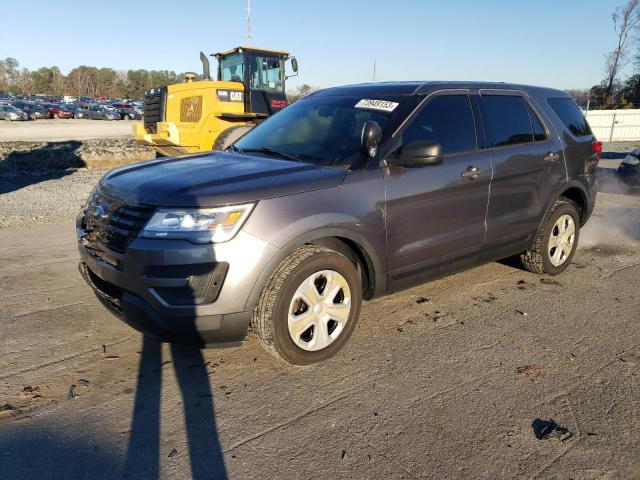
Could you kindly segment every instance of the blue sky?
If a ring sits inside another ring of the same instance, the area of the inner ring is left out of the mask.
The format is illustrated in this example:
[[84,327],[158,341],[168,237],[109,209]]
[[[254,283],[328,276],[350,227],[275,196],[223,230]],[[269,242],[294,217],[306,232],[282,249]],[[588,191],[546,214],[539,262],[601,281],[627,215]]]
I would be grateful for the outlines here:
[[[424,1],[414,0],[329,0],[313,1],[253,0],[253,45],[291,51],[299,60],[301,76],[291,80],[290,87],[303,83],[322,87],[371,81],[374,59],[377,63],[376,80],[490,80],[536,84],[560,88],[588,87],[600,81],[603,75],[604,54],[613,48],[615,41],[611,18],[612,10],[627,0],[474,0]],[[200,70],[198,51],[212,53],[246,43],[246,0],[184,0],[102,0],[0,0],[0,10],[4,19],[0,28],[0,58],[11,56],[28,68],[57,65],[65,72],[81,63],[118,69],[140,68],[182,71]]]

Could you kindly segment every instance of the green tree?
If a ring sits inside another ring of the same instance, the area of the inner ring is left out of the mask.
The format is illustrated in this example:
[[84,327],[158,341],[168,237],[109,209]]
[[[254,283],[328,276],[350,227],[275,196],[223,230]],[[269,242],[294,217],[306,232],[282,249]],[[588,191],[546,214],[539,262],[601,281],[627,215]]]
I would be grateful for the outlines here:
[[33,88],[37,93],[52,94],[57,95],[61,94],[60,89],[61,83],[59,78],[63,76],[57,66],[52,67],[42,67],[35,71],[31,72],[31,76],[33,83]]

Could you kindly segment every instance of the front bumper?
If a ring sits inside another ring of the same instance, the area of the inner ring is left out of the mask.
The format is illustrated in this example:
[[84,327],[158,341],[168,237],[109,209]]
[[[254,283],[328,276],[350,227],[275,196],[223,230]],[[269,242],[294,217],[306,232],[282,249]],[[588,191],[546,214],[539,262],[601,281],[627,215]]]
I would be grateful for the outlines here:
[[194,153],[200,150],[198,146],[185,146],[181,145],[180,132],[173,122],[158,122],[156,125],[157,133],[151,133],[146,130],[143,124],[133,124],[134,139],[137,143],[154,147],[158,151],[165,156],[178,156],[190,153]]
[[[119,318],[137,330],[165,341],[186,343],[207,346],[236,344],[243,340],[249,325],[253,305],[249,305],[249,297],[259,275],[278,250],[241,230],[232,241],[219,244],[196,245],[182,240],[156,240],[137,238],[129,245],[125,253],[97,252],[83,241],[84,234],[79,221],[77,228],[81,273],[100,301]],[[207,284],[206,295],[202,293],[202,283]]]

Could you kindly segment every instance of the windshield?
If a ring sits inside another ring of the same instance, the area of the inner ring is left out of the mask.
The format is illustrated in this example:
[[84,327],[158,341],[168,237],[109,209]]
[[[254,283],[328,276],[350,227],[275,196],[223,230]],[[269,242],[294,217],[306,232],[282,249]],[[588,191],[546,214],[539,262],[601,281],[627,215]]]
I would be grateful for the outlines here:
[[220,80],[225,81],[231,81],[242,82],[244,73],[243,54],[241,53],[234,53],[236,54],[228,55],[220,60]]
[[365,122],[370,120],[378,122],[383,132],[383,138],[387,136],[398,118],[401,118],[409,102],[409,96],[376,96],[374,100],[384,100],[388,105],[387,110],[378,110],[363,102],[364,98],[355,96],[312,96],[296,102],[271,117],[250,131],[237,142],[233,146],[240,151],[252,151],[269,150],[290,156],[303,161],[325,166],[349,166],[366,158],[366,152],[361,143],[362,128]]
[[251,89],[257,89],[277,91],[282,91],[283,84],[282,80],[283,74],[283,60],[276,58],[272,58],[256,55],[251,55],[250,70],[249,69]]

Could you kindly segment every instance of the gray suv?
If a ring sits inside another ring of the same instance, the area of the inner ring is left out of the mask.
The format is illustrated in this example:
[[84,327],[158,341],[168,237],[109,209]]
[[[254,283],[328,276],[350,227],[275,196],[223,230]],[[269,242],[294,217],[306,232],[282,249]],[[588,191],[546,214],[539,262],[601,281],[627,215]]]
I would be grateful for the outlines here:
[[344,346],[356,326],[362,302],[490,261],[518,255],[526,269],[541,274],[557,275],[567,268],[575,252],[581,227],[591,215],[596,195],[595,174],[601,150],[581,112],[566,93],[552,89],[497,83],[404,82],[347,86],[319,91],[287,107],[250,131],[226,151],[160,159],[112,170],[102,178],[76,221],[81,272],[100,300],[112,311],[135,328],[166,341],[190,342],[203,346],[241,342],[250,326],[267,350],[291,364],[304,365],[326,360]]

